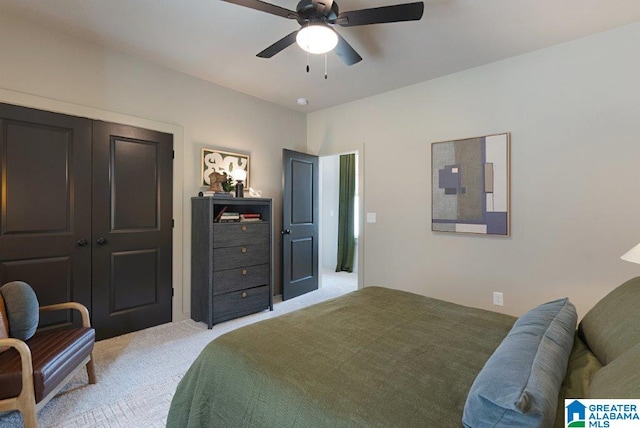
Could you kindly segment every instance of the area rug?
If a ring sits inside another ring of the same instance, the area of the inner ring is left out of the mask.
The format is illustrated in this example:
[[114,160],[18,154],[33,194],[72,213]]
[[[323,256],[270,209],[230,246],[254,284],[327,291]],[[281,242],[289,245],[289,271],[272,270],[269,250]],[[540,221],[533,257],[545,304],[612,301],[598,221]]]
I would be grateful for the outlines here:
[[[60,423],[54,423],[51,427],[79,428],[90,427],[99,427],[120,428],[137,426],[153,428],[166,426],[167,414],[174,393],[179,382],[183,375],[177,375],[162,382],[146,386],[140,393],[132,394],[114,403],[100,406]],[[44,422],[40,424],[44,426]]]

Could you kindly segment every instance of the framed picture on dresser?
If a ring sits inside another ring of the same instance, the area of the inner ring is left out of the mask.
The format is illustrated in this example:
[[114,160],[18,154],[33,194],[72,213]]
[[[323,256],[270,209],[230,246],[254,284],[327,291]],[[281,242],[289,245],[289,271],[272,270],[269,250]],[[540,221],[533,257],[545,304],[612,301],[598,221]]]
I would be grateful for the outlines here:
[[209,177],[213,172],[224,173],[231,176],[234,185],[236,184],[233,175],[234,171],[241,169],[246,172],[246,177],[243,181],[245,189],[250,185],[250,154],[233,153],[211,148],[203,148],[201,159],[201,186],[209,186]]

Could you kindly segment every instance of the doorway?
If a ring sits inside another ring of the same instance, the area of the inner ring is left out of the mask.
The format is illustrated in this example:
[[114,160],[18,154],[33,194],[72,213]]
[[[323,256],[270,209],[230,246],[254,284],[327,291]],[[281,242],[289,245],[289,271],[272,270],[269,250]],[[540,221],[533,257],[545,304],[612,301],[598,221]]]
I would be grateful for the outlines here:
[[[362,178],[358,167],[360,163],[358,150],[343,153],[320,156],[320,220],[319,224],[320,234],[320,263],[319,276],[321,288],[329,288],[345,292],[354,291],[359,288],[359,255],[361,251],[361,236],[362,232],[361,221],[361,182]],[[353,263],[353,272],[340,271],[336,272],[338,248],[338,226],[340,175],[340,155],[354,153],[356,160],[356,191],[354,203],[355,207],[353,219],[354,225],[354,237],[356,244]]]

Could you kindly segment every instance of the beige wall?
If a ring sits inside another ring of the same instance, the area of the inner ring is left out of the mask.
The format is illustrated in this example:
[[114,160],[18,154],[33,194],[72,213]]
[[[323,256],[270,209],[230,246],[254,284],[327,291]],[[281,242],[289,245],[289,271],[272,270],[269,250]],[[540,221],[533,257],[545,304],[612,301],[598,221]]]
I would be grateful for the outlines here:
[[[618,260],[620,255],[640,240],[640,199],[637,194],[640,127],[640,103],[637,91],[640,59],[634,52],[640,41],[640,23],[631,26],[308,115],[303,115],[175,72],[0,15],[0,101],[141,126],[174,133],[176,149],[174,185],[176,228],[174,235],[174,285],[178,294],[174,306],[174,319],[186,318],[189,309],[190,197],[197,192],[199,152],[204,145],[251,153],[252,159],[252,184],[274,200],[279,220],[282,147],[309,151],[322,154],[359,150],[364,212],[377,212],[377,224],[364,224],[359,274],[366,285],[385,285],[492,310],[491,291],[505,292],[505,312],[519,314],[539,302],[568,294],[582,315],[600,297],[621,281],[640,274],[640,266]],[[430,142],[505,132],[512,132],[512,236],[508,239],[432,233],[430,229]]]
[[[305,150],[306,124],[304,115],[149,63],[97,47],[74,38],[54,33],[27,23],[4,16],[0,17],[0,101],[71,114],[135,125],[173,133],[176,156],[174,163],[174,215],[176,222],[174,233],[174,286],[177,290],[174,305],[174,320],[188,317],[190,301],[190,198],[198,193],[200,151],[203,146],[222,148],[251,154],[251,186],[263,190],[263,196],[274,198],[278,231],[280,221],[282,148]],[[276,269],[279,265],[279,256],[276,256]],[[278,239],[275,254],[279,254]]]
[[[640,241],[640,199],[636,185],[640,182],[640,98],[639,94],[640,58],[636,53],[640,40],[640,23],[616,30],[307,115],[308,147],[311,152],[329,152],[334,148],[356,143],[364,145],[364,212],[377,212],[377,224],[365,224],[364,255],[364,284],[389,286],[478,307],[501,309],[491,304],[492,291],[504,291],[504,312],[518,315],[536,304],[566,295],[577,305],[580,316],[609,290],[626,279],[640,274],[640,266],[619,260],[619,256]],[[511,131],[511,183],[512,237],[503,238],[431,233],[430,143],[434,142]]]

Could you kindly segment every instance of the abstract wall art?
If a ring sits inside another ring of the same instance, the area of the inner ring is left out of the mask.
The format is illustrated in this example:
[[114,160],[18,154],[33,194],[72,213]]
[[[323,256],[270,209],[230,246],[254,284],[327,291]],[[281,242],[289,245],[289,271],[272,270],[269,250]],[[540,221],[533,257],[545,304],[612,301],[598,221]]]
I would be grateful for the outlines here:
[[215,149],[202,148],[201,173],[201,186],[209,186],[209,175],[214,172],[231,174],[234,186],[235,184],[235,179],[233,179],[233,170],[242,169],[246,171],[246,178],[244,181],[244,187],[249,188],[249,168],[250,156],[247,154],[242,154],[226,152]]
[[474,138],[432,143],[432,230],[438,232],[451,232],[506,236],[510,236],[510,132]]

